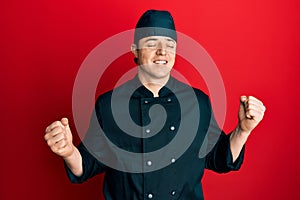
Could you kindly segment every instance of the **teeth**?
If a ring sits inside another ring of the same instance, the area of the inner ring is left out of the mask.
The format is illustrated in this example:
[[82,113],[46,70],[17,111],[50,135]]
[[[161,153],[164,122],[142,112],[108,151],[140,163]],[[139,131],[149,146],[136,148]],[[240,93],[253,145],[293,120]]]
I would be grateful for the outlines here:
[[156,64],[166,64],[168,62],[163,60],[162,60],[158,60],[153,62]]

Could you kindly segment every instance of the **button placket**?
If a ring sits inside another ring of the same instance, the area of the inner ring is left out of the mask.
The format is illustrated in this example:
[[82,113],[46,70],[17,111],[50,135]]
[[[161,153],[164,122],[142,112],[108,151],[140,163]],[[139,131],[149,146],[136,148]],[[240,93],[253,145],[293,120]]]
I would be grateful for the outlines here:
[[[148,130],[143,126],[148,123],[148,117],[149,103],[150,103],[149,99],[143,98],[140,99],[141,115],[141,134],[144,136],[150,133],[150,129]],[[143,164],[144,172],[149,168],[149,165],[146,163],[149,161],[146,157],[145,159],[145,154],[143,154],[143,161],[141,161],[145,164]],[[149,190],[148,189],[148,184],[147,177],[144,173],[143,190],[145,191]],[[141,139],[142,143],[142,149],[141,153],[145,152],[145,139]],[[145,199],[150,199],[154,196],[150,193],[148,193],[146,192],[145,197]]]
[[[151,100],[148,98],[142,98],[141,101],[141,108],[142,120],[141,118],[142,122],[142,126],[147,125],[145,124],[149,123],[148,115],[149,109],[151,105],[150,106]],[[148,126],[148,128],[143,127],[142,130],[143,130],[143,134],[148,134],[148,136],[151,132],[151,130]]]

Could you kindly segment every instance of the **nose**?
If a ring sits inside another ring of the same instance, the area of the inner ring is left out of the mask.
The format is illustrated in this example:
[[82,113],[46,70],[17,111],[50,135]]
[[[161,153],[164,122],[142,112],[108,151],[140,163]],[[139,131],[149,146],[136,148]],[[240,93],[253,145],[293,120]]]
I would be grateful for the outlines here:
[[157,49],[157,54],[160,55],[166,55],[166,50],[162,48],[158,48],[160,49]]
[[157,50],[156,54],[157,52],[157,55],[166,55],[166,49],[161,42],[158,46]]

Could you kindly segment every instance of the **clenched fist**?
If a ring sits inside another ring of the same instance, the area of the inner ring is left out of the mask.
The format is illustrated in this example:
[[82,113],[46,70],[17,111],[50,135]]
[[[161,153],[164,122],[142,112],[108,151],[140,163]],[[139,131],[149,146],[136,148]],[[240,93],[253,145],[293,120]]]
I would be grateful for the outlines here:
[[72,135],[71,131],[69,127],[68,120],[67,118],[62,118],[61,121],[56,121],[54,122],[46,128],[45,133],[46,131],[44,138],[46,141],[51,150],[56,154],[64,158],[66,158],[72,155],[74,151],[74,146],[72,142]]
[[80,153],[77,148],[73,145],[72,139],[72,135],[67,118],[62,118],[61,121],[56,121],[54,122],[46,128],[45,133],[46,131],[44,138],[46,141],[51,150],[56,154],[62,157],[64,160],[69,169],[77,176],[81,176],[83,172],[82,162],[82,158]]
[[259,123],[262,120],[266,109],[262,102],[258,99],[252,96],[241,96],[240,100],[239,119],[239,126],[240,130],[246,132],[250,133]]
[[232,153],[233,161],[234,162],[238,157],[251,132],[261,121],[263,119],[266,108],[260,100],[252,96],[241,96],[240,99],[240,106],[238,116],[239,121],[238,125],[234,131],[232,131],[232,133],[230,137],[230,148]]

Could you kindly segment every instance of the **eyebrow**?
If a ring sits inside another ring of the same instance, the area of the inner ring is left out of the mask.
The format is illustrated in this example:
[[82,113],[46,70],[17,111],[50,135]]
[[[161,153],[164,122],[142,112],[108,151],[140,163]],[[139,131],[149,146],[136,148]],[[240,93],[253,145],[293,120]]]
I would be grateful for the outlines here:
[[[159,39],[157,38],[150,38],[146,40],[145,43],[151,41],[156,41]],[[174,42],[174,43],[176,42],[172,39],[168,39],[170,38],[166,39],[168,42]]]
[[174,43],[176,42],[172,39],[167,39],[167,41],[174,42]]
[[155,38],[150,38],[145,41],[146,42],[153,41],[157,41],[159,39]]

